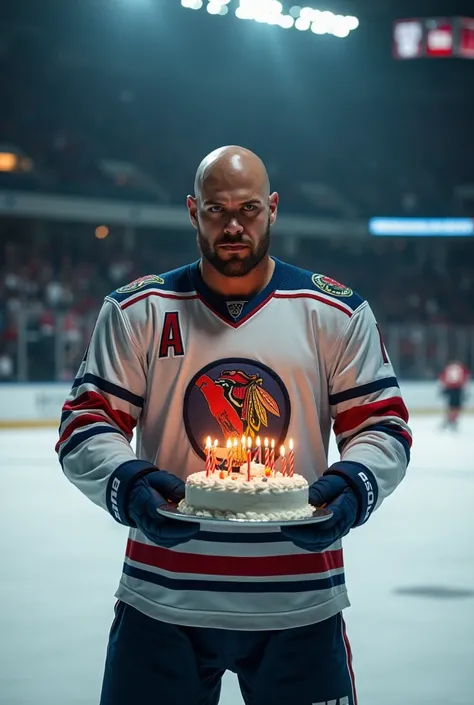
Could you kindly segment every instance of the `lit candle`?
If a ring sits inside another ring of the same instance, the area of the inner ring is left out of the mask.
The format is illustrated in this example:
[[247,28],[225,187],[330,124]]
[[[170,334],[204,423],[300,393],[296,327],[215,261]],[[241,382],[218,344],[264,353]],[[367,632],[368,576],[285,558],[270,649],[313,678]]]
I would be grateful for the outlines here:
[[271,441],[270,463],[270,468],[273,473],[275,470],[275,441],[273,438]]
[[207,438],[205,449],[206,447],[206,477],[208,477],[212,470],[213,461],[212,460],[212,448],[211,439],[209,435]]
[[262,454],[261,441],[259,436],[257,436],[256,441],[257,450],[256,453],[256,462],[260,464],[261,464],[262,460]]
[[247,439],[247,480],[250,481],[251,479],[251,454],[252,440],[250,436]]
[[217,455],[218,439],[214,440],[213,459],[213,467],[212,472],[214,472],[217,468]]
[[270,468],[270,454],[269,443],[268,438],[265,438],[264,443],[265,450],[264,455],[264,464],[266,468]]
[[227,470],[228,474],[230,474],[232,467],[233,458],[232,453],[232,443],[230,439],[228,439],[227,442],[227,460],[226,458],[227,466]]
[[285,447],[283,444],[280,448],[282,474],[285,475],[287,474],[287,460],[285,454]]
[[289,475],[292,476],[294,475],[294,448],[293,439],[289,439],[289,455],[288,459],[289,463]]

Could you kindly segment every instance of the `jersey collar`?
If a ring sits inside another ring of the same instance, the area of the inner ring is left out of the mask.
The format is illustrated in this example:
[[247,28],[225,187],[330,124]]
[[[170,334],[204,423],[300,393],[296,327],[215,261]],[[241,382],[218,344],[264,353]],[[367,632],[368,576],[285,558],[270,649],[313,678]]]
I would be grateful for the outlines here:
[[[197,293],[202,302],[220,318],[224,320],[233,327],[237,327],[252,316],[256,314],[267,302],[278,288],[282,277],[283,263],[275,258],[272,258],[275,263],[275,267],[272,277],[266,287],[259,293],[252,298],[244,302],[242,306],[229,306],[232,310],[233,315],[230,313],[228,304],[233,302],[242,304],[243,297],[224,297],[217,294],[210,289],[204,282],[200,271],[199,260],[189,265],[189,275]],[[241,309],[239,313],[237,309]]]

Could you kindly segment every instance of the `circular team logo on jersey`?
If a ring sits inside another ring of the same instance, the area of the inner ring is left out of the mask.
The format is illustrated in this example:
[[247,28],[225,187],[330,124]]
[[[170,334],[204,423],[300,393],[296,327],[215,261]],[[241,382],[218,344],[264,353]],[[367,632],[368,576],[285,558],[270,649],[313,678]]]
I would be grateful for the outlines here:
[[130,283],[117,289],[117,293],[129,293],[134,291],[146,285],[153,283],[164,284],[164,279],[157,275],[147,275],[133,281]]
[[320,274],[313,274],[312,279],[313,283],[326,294],[343,297],[348,297],[353,295],[353,290],[331,278]]
[[204,447],[206,438],[217,439],[220,447],[225,448],[228,440],[241,439],[243,435],[255,438],[259,435],[263,443],[264,438],[274,439],[276,450],[284,441],[289,425],[291,409],[287,389],[278,375],[262,363],[242,358],[226,358],[214,362],[201,369],[190,382],[185,392],[183,413],[186,432],[193,447],[200,457],[205,458]]

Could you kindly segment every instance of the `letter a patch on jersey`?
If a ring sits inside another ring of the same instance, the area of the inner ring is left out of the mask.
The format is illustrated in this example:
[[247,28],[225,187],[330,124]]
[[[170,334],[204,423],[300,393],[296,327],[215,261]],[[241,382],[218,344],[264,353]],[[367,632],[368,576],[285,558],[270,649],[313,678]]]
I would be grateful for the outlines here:
[[179,313],[177,312],[166,312],[163,325],[159,351],[159,358],[166,358],[172,356],[184,356],[184,348],[179,319]]

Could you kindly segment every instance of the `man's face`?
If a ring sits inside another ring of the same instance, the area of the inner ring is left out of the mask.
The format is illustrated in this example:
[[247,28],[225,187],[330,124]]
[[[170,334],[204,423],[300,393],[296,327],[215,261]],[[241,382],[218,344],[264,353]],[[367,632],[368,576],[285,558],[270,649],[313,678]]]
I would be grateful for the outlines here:
[[247,189],[230,189],[220,191],[204,186],[197,200],[188,197],[188,205],[192,221],[197,229],[197,241],[203,257],[220,273],[229,277],[241,277],[246,275],[260,263],[268,252],[270,241],[270,227],[275,218],[278,198],[276,193],[266,197]]

